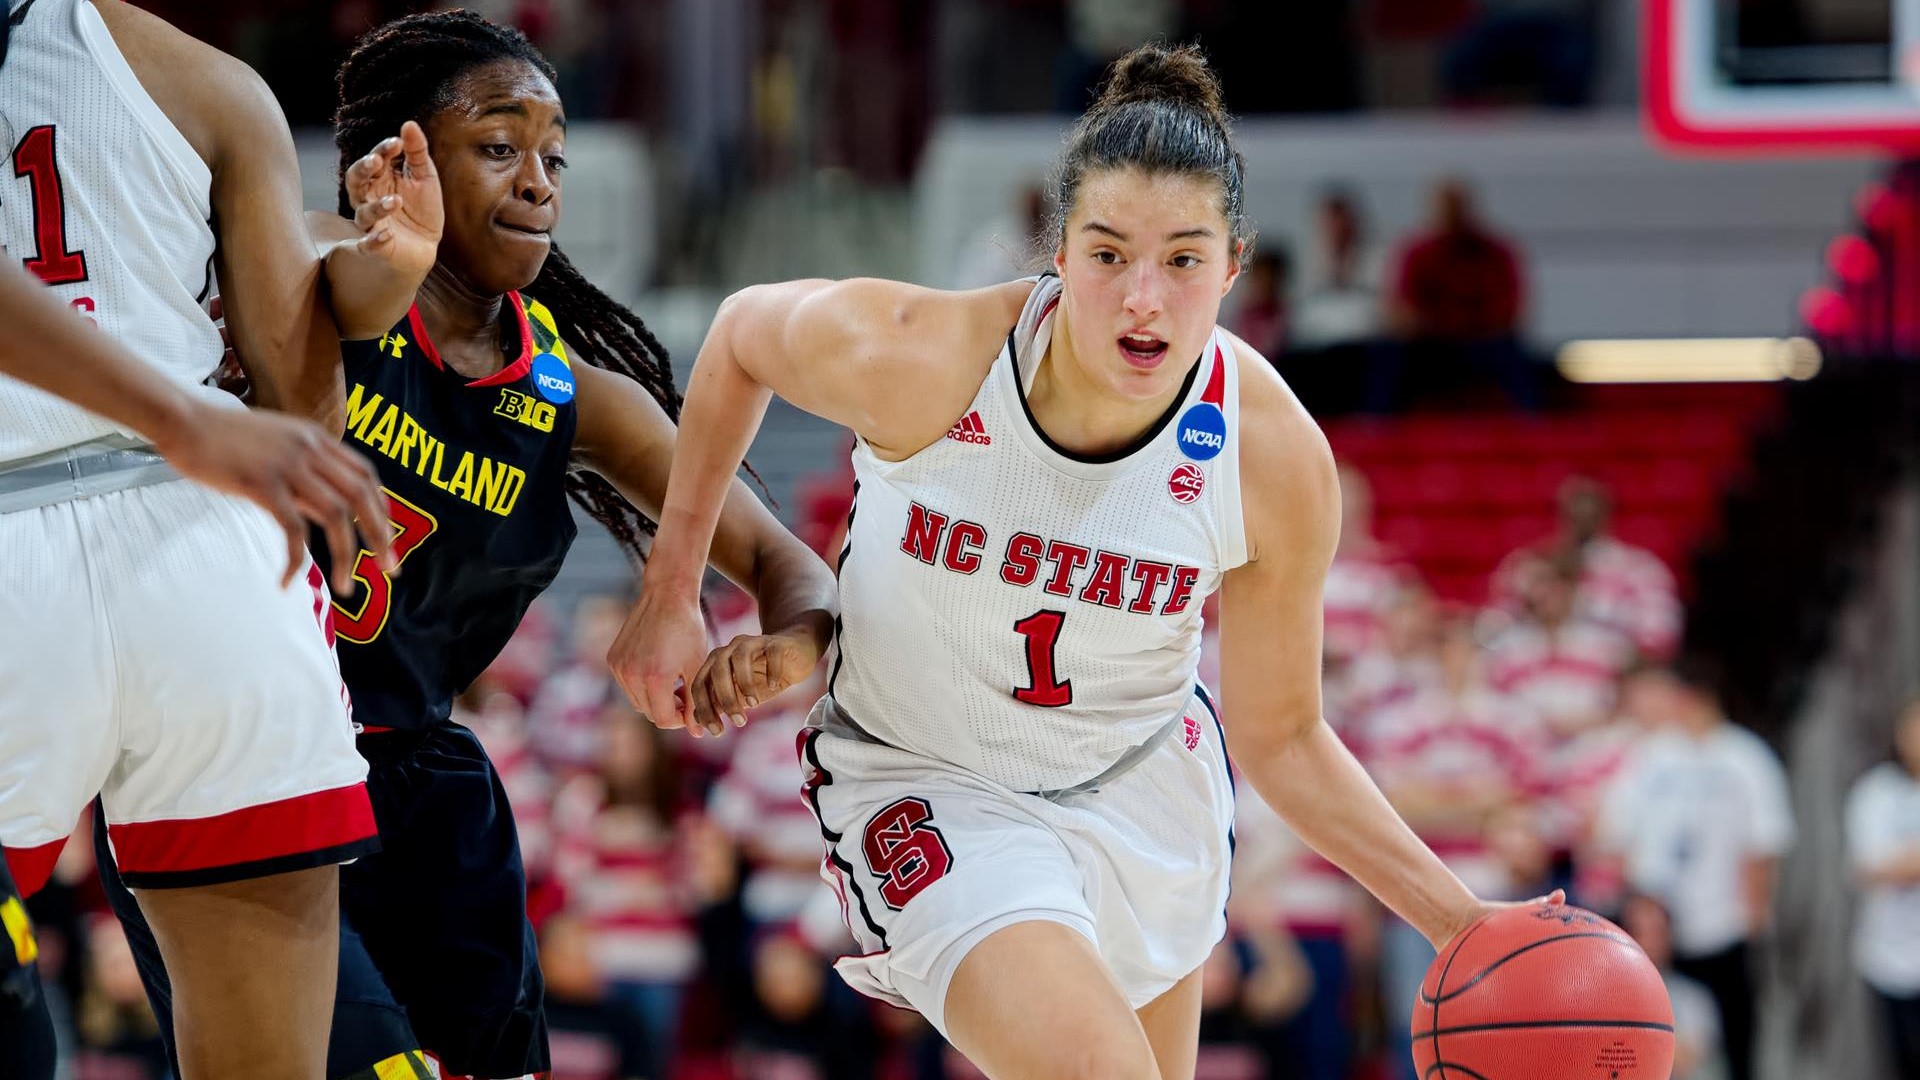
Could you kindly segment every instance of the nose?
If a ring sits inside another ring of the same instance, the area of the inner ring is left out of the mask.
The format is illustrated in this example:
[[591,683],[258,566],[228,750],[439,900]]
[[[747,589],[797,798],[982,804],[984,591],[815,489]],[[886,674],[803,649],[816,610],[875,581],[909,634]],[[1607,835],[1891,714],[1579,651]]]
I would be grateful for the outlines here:
[[1162,311],[1166,286],[1166,276],[1160,266],[1148,260],[1137,260],[1127,270],[1128,277],[1124,302],[1125,309],[1130,317],[1143,324],[1158,316]]
[[522,155],[519,167],[514,178],[517,197],[533,206],[543,206],[553,198],[556,186],[554,177],[547,167],[545,160],[538,154],[527,153]]

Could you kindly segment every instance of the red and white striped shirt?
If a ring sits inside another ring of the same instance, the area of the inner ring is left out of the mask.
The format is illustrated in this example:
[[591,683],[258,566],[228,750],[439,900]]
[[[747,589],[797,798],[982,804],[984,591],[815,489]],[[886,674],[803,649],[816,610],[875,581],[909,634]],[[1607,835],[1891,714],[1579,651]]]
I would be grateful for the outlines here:
[[[1641,653],[1655,659],[1671,658],[1678,645],[1683,627],[1683,613],[1674,576],[1664,561],[1649,551],[1605,536],[1590,541],[1581,550],[1582,573],[1576,588],[1575,607],[1580,616],[1607,625],[1627,636]],[[1527,546],[1508,555],[1496,570],[1491,586],[1492,605],[1506,611],[1519,611],[1526,564],[1540,557],[1546,544]]]
[[673,822],[660,820],[649,808],[631,805],[607,806],[601,780],[585,775],[564,787],[555,802],[556,870],[567,892],[569,909],[583,917],[593,937],[595,957],[607,978],[612,982],[677,983],[690,979],[700,966],[701,955],[692,917],[693,901],[685,885],[687,877]]
[[1614,706],[1620,679],[1634,660],[1634,643],[1609,625],[1578,616],[1553,629],[1531,621],[1515,622],[1499,633],[1492,643],[1487,677],[1494,688],[1522,702],[1556,737],[1566,737],[1607,719]]

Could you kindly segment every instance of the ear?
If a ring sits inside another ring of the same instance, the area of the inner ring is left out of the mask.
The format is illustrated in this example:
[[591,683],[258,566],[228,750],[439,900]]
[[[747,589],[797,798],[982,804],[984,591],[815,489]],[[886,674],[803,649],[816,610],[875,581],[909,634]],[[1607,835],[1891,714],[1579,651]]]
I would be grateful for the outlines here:
[[1231,257],[1227,275],[1222,291],[1223,298],[1229,293],[1241,274],[1243,269],[1247,245],[1244,239],[1234,239],[1231,246]]
[[1052,259],[1052,264],[1055,274],[1059,276],[1064,280],[1065,250],[1064,243],[1058,243],[1056,247]]

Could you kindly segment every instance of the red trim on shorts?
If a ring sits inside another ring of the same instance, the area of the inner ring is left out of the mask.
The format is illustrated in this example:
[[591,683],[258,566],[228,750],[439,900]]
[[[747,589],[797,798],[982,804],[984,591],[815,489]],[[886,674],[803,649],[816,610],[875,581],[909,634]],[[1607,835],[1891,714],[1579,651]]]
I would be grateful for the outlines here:
[[109,824],[108,829],[118,867],[131,885],[143,875],[179,875],[274,861],[350,847],[377,837],[376,825],[364,782],[202,818]]
[[49,843],[29,848],[5,848],[4,852],[7,866],[22,899],[32,896],[47,884],[67,838],[63,837]]

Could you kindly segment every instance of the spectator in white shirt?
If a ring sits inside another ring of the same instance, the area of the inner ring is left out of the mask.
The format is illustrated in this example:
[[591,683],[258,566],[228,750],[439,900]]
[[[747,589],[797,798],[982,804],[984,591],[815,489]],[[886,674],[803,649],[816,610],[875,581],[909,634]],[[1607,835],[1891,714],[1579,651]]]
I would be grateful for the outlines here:
[[1549,741],[1556,745],[1603,724],[1613,710],[1619,681],[1635,660],[1634,642],[1610,625],[1579,612],[1578,592],[1584,571],[1578,556],[1564,553],[1560,557],[1531,560],[1521,575],[1521,610],[1518,617],[1492,638],[1489,677],[1495,688],[1520,700],[1544,723]]
[[1859,970],[1882,1003],[1897,1075],[1903,1080],[1920,1080],[1920,699],[1907,705],[1896,732],[1896,760],[1876,766],[1857,781],[1848,798],[1845,821],[1848,852],[1864,893],[1855,935],[1855,957]]
[[1659,901],[1642,893],[1625,897],[1618,916],[1620,924],[1660,970],[1674,1013],[1675,1051],[1671,1080],[1697,1080],[1713,1074],[1713,1065],[1721,1053],[1721,1024],[1714,998],[1702,984],[1672,969],[1672,916]]
[[1729,1080],[1751,1080],[1755,992],[1749,947],[1769,926],[1773,888],[1779,858],[1790,848],[1796,832],[1784,769],[1772,750],[1753,733],[1726,720],[1706,665],[1693,661],[1676,670],[1658,694],[1646,693],[1652,729],[1606,796],[1599,823],[1602,844],[1623,859],[1628,887],[1659,899],[1672,914],[1676,969],[1705,985],[1715,996],[1725,1030]]

